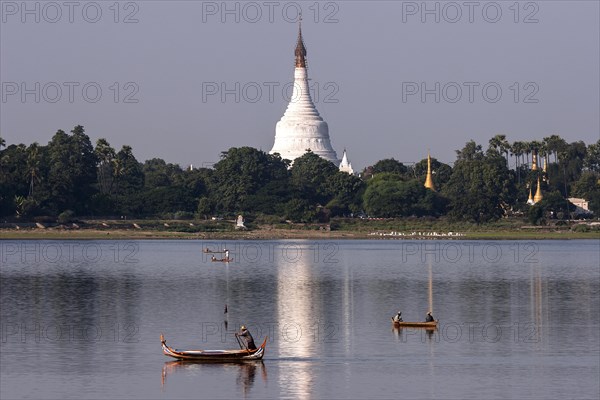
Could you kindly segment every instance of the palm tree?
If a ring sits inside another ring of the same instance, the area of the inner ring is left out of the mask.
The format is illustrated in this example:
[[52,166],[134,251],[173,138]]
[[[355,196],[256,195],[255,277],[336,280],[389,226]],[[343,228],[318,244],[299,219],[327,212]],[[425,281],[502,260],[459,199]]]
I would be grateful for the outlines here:
[[529,158],[529,156],[532,152],[532,149],[531,142],[529,142],[525,141],[524,143],[523,141],[524,146],[525,160],[524,164],[529,165],[527,166],[531,165]]
[[115,150],[110,145],[105,138],[99,138],[96,143],[96,148],[94,149],[98,162],[98,180],[101,192],[110,195],[112,191],[112,188],[115,178],[112,173],[111,169],[116,156]]
[[489,146],[504,156],[505,154],[506,156],[507,162],[508,164],[508,154],[510,149],[510,145],[508,141],[506,139],[506,135],[500,134],[498,134],[493,137],[489,142]]
[[34,183],[39,180],[39,168],[40,164],[39,149],[39,145],[36,141],[27,148],[27,169],[26,173],[30,180],[30,184],[28,198],[32,198],[34,193]]
[[536,165],[540,168],[537,156],[538,157],[540,150],[542,146],[542,142],[538,141],[535,140],[530,142],[530,146],[532,155],[532,166],[534,162],[533,158],[534,159],[535,158]]
[[0,137],[0,151],[2,147],[6,147],[6,142],[4,138]]
[[516,141],[512,144],[511,148],[511,151],[515,157],[517,174],[519,183],[520,183],[520,164],[519,162],[526,150],[525,143],[521,141]]
[[554,154],[555,162],[556,164],[558,161],[558,154],[565,149],[567,144],[565,140],[558,135],[555,134],[544,138],[543,140],[546,145],[547,150],[548,154]]

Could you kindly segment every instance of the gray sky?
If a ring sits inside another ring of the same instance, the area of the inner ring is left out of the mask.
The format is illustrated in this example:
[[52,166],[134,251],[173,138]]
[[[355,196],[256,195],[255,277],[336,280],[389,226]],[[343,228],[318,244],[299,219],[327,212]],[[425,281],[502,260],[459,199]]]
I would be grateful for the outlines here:
[[9,143],[46,143],[58,129],[70,130],[77,124],[84,125],[93,142],[104,136],[117,149],[129,143],[139,161],[158,156],[169,162],[199,166],[218,161],[220,152],[234,146],[251,146],[268,151],[272,147],[276,124],[287,106],[293,74],[298,9],[303,11],[303,30],[316,106],[329,125],[332,144],[340,156],[345,147],[355,170],[390,156],[407,163],[425,158],[428,150],[441,161],[454,162],[456,151],[472,138],[486,147],[490,137],[501,132],[511,141],[540,139],[556,132],[568,141],[582,140],[588,144],[599,140],[600,54],[599,1],[477,2],[336,1],[302,2],[120,1],[74,2],[0,1],[0,80],[2,84],[0,134]]

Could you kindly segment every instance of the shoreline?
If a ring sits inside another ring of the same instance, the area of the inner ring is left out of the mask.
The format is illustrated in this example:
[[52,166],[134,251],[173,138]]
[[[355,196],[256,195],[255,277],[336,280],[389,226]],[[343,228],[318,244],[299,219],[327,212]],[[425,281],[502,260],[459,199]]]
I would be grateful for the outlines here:
[[298,229],[261,229],[246,231],[214,232],[191,232],[122,229],[69,229],[39,228],[37,229],[0,229],[0,240],[266,240],[288,240],[292,239],[301,240],[395,240],[399,241],[414,240],[540,240],[576,240],[581,239],[600,240],[600,232],[575,232],[568,230],[537,229],[533,230],[487,230],[468,232],[462,232],[460,236],[425,236],[417,235],[395,236],[375,234],[369,232],[345,230],[325,231]]

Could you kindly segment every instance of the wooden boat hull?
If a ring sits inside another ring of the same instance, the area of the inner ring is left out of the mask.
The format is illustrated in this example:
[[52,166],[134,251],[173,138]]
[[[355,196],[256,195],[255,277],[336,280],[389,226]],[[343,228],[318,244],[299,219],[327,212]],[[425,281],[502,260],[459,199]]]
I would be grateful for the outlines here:
[[171,348],[167,345],[163,335],[161,335],[161,341],[163,353],[168,356],[184,361],[205,362],[239,362],[260,360],[264,357],[267,339],[266,337],[261,346],[254,350],[180,350]]
[[395,328],[418,328],[433,329],[437,329],[438,323],[440,321],[424,322],[404,322],[392,321]]
[[228,258],[230,259],[211,259],[212,262],[233,262],[233,258]]

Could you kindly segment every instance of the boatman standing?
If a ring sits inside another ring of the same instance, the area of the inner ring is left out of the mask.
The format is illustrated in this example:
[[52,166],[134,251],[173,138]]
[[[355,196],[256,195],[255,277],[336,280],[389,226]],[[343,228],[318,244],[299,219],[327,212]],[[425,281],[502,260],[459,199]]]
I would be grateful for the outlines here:
[[434,319],[432,315],[431,311],[429,311],[426,316],[425,322],[433,322],[434,320]]
[[242,325],[240,329],[240,332],[235,334],[236,336],[237,337],[242,339],[245,343],[245,345],[248,350],[254,350],[258,347],[256,347],[252,336],[248,330],[245,326],[246,325]]

